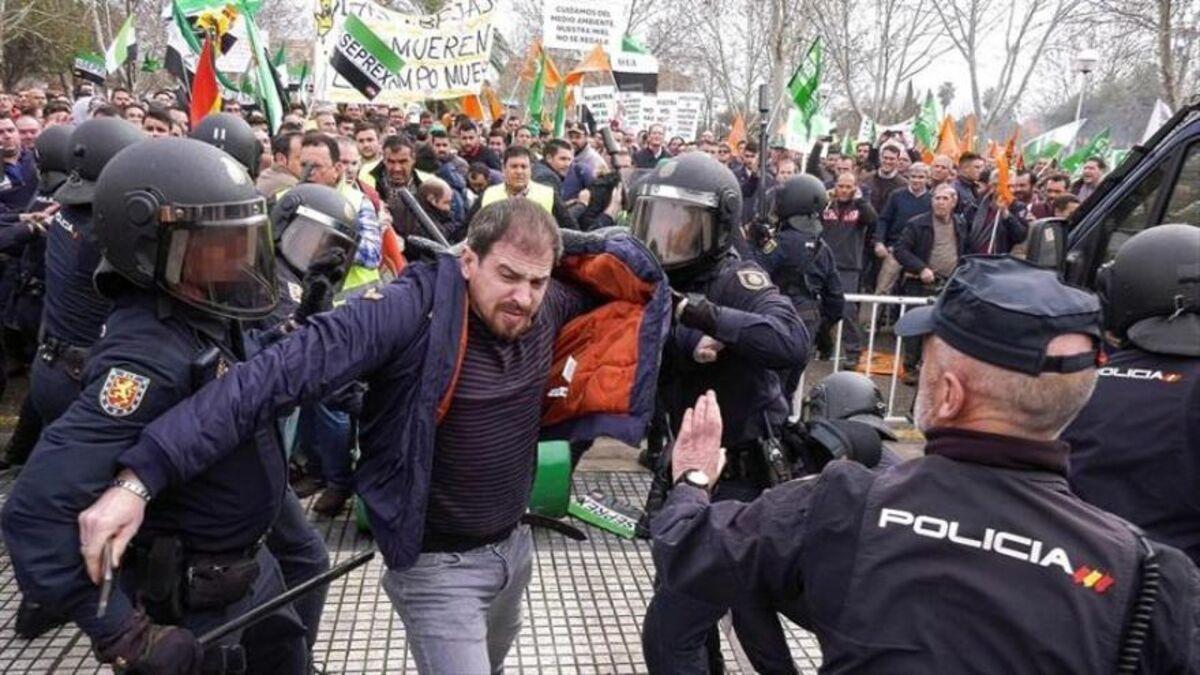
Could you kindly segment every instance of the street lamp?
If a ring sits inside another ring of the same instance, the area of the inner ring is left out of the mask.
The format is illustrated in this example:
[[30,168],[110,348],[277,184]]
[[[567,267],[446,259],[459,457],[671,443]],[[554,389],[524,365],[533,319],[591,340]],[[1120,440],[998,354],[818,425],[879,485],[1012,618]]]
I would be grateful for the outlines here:
[[1100,57],[1097,51],[1089,48],[1079,51],[1073,60],[1072,65],[1074,71],[1081,74],[1083,79],[1079,95],[1075,117],[1076,122],[1080,119],[1085,95],[1088,83],[1088,76],[1092,72],[1099,61]]

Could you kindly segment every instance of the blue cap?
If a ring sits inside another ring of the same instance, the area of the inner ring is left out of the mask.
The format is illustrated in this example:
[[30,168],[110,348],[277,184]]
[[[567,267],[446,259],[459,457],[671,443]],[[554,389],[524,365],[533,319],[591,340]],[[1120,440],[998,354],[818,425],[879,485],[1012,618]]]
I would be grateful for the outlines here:
[[[968,256],[952,276],[934,305],[910,310],[895,324],[895,333],[902,337],[914,337],[932,333],[959,351],[985,363],[1036,376],[1043,372],[1075,372],[1096,366],[1101,335],[1100,304],[1095,294],[1061,283],[1054,272],[1010,256]],[[1048,344],[1056,337],[1074,332],[1093,337],[1094,350],[1077,355],[1051,357],[1046,354]]]

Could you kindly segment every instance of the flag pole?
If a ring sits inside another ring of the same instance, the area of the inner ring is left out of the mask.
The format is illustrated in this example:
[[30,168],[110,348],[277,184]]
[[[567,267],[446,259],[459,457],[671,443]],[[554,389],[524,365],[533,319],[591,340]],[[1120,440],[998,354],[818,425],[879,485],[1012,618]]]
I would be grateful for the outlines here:
[[997,208],[995,217],[993,222],[991,235],[988,250],[988,255],[993,255],[995,250],[995,245],[998,227],[998,222],[1003,208],[997,199],[995,203]]

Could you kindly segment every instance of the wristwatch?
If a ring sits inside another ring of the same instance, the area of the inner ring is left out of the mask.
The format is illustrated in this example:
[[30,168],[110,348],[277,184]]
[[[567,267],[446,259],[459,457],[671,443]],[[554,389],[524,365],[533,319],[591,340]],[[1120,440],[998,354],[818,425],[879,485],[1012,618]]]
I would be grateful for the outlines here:
[[143,484],[138,481],[118,477],[113,479],[111,483],[111,487],[121,488],[137,496],[146,502],[150,501],[152,496],[147,488]]
[[697,469],[690,469],[683,473],[676,482],[676,485],[681,484],[686,484],[706,491],[710,489],[712,481],[704,471]]

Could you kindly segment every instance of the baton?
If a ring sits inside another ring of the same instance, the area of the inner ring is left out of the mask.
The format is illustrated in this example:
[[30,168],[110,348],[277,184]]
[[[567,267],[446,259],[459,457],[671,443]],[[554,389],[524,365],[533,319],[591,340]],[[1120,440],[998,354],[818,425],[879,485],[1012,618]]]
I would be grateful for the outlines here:
[[376,555],[373,549],[358,554],[349,560],[320,575],[306,581],[268,601],[221,625],[207,632],[197,639],[202,648],[209,646],[226,635],[254,624],[265,618],[277,609],[323,585],[343,576],[370,561]]
[[450,243],[446,238],[439,227],[433,221],[409,190],[405,187],[401,187],[397,189],[400,199],[432,238],[440,244],[448,248],[452,247]]

